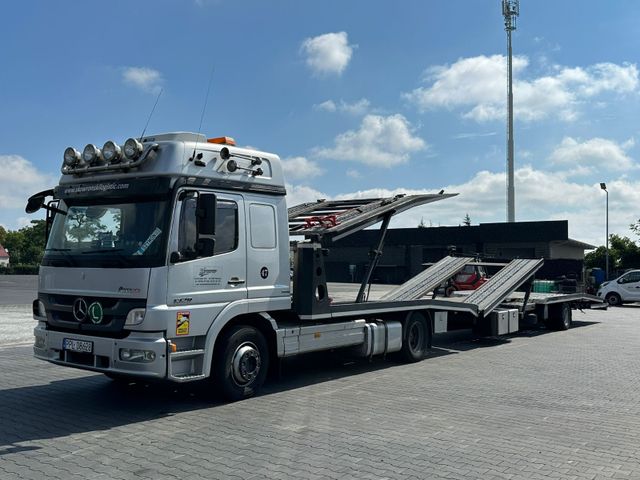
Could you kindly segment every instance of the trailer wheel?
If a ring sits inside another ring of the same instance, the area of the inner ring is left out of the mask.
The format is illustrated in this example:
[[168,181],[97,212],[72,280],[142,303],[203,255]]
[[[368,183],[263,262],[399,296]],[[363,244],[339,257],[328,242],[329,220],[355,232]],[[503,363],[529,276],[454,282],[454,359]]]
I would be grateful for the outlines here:
[[249,326],[236,326],[225,333],[219,340],[218,347],[214,353],[213,370],[213,378],[216,386],[221,389],[223,396],[230,401],[234,401],[253,396],[260,388],[264,382],[268,371],[269,355],[267,343],[262,333],[256,328]]
[[402,347],[399,353],[402,360],[407,363],[413,363],[422,360],[426,352],[429,341],[430,331],[425,317],[421,313],[415,312],[411,312],[404,321],[403,326],[403,336]]
[[550,319],[549,325],[552,329],[557,330],[567,330],[571,327],[572,321],[572,311],[570,303],[563,303],[554,307],[552,311],[552,315]]
[[622,300],[619,294],[615,293],[611,293],[607,294],[606,299],[607,303],[611,306],[618,306],[622,304]]

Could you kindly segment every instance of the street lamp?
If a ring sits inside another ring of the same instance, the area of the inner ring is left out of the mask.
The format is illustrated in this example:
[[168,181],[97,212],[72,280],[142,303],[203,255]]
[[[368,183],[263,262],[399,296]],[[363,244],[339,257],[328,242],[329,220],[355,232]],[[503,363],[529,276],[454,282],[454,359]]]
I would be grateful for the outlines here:
[[600,183],[600,188],[606,192],[606,236],[605,265],[605,280],[608,280],[609,276],[609,250],[608,246],[609,242],[608,226],[608,191],[605,182]]

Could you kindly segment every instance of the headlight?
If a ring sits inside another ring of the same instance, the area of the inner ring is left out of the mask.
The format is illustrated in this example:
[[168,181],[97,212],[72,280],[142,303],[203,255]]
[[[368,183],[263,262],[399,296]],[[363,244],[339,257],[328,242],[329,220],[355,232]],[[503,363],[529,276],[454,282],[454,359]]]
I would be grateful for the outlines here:
[[64,165],[71,167],[79,163],[81,159],[81,155],[79,151],[72,147],[68,147],[64,153]]
[[85,146],[82,154],[82,158],[86,163],[91,164],[95,164],[100,163],[103,158],[102,155],[101,150],[91,143]]
[[145,317],[146,309],[142,308],[137,308],[129,311],[125,321],[125,325],[138,325],[143,322]]
[[154,351],[148,350],[121,348],[119,351],[119,356],[120,360],[131,362],[152,362],[155,360],[156,356]]
[[112,141],[107,141],[104,145],[102,150],[102,154],[105,160],[110,163],[116,163],[120,160],[121,156],[121,148],[117,144]]
[[137,139],[133,138],[129,138],[124,145],[124,154],[126,158],[130,160],[134,160],[138,158],[141,154],[143,150],[143,146]]

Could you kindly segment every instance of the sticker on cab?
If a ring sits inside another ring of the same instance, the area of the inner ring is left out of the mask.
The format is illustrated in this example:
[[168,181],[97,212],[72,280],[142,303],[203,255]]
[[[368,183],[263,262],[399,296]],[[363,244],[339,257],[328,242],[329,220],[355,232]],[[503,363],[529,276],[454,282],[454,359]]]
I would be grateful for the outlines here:
[[176,320],[176,335],[189,335],[190,319],[190,312],[178,312]]

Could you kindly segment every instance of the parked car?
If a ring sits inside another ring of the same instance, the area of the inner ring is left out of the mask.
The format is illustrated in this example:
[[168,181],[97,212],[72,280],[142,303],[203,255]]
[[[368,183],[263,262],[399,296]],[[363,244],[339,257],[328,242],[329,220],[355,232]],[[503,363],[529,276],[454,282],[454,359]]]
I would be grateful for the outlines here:
[[606,300],[610,306],[620,305],[626,302],[633,302],[640,301],[640,270],[630,270],[614,280],[603,282],[597,292],[597,296]]

